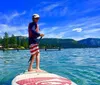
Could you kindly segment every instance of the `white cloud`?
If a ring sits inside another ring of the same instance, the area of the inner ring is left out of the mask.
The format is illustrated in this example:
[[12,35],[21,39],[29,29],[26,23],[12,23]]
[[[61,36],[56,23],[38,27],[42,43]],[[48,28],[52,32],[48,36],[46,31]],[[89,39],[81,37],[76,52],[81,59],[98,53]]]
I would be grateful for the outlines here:
[[[78,19],[72,22],[67,24],[67,28],[76,28],[74,29],[78,28],[81,28],[85,30],[90,29],[100,28],[100,16],[97,16],[93,17],[86,17]],[[80,30],[81,32],[81,29]]]
[[28,33],[28,27],[24,25],[18,26],[10,26],[6,24],[0,24],[0,36],[3,36],[6,31],[9,35],[15,34],[13,35],[27,35]]
[[90,33],[99,32],[100,30],[100,28],[96,28],[96,29],[85,30],[84,33]]
[[[94,17],[86,17],[78,19],[72,22],[67,23],[67,25],[65,22],[65,26],[63,23],[63,26],[59,25],[59,24],[53,27],[51,26],[47,28],[42,29],[41,32],[45,34],[46,36],[44,37],[56,37],[57,39],[57,34],[59,36],[58,37],[62,37],[60,34],[60,36],[59,35],[61,32],[65,32],[63,38],[72,38],[78,40],[85,38],[92,37],[96,37],[94,38],[99,37],[100,37],[100,34],[97,33],[100,31],[100,22],[99,24],[100,18],[99,19],[100,16],[96,16]],[[75,31],[73,34],[72,31]],[[77,33],[77,32],[81,32],[82,33]]]
[[[65,4],[67,1],[62,1],[64,2],[60,1],[54,2],[49,1],[51,2],[44,2],[39,4],[41,4],[40,9],[38,12],[40,12],[41,15],[42,13],[42,17],[45,16],[43,17],[48,16],[58,16],[56,17],[60,16],[63,16],[67,13],[68,9],[67,5],[66,7]],[[44,6],[44,4],[45,4],[45,5]],[[42,9],[41,10],[41,8],[42,8]]]
[[43,37],[46,38],[63,38],[66,32],[61,32],[59,33],[53,33],[47,34]]
[[40,29],[40,33],[44,33],[46,35],[43,37],[48,38],[63,38],[67,31],[61,30],[63,31],[58,31],[62,28],[60,27],[55,26],[53,27],[48,27],[41,30]]
[[42,26],[46,25],[46,23],[40,23],[37,25]]
[[78,24],[79,25],[80,23],[80,26],[86,26],[84,25],[88,26],[92,24],[100,23],[100,16],[95,16],[93,17],[83,17],[79,19],[74,20],[71,24],[73,25],[77,25]]
[[43,8],[42,10],[48,12],[46,11],[50,11],[54,9],[60,5],[57,3],[55,4],[51,4]]
[[76,29],[71,29],[73,30],[71,31],[82,32],[82,28],[74,28]]
[[9,22],[16,17],[18,17],[22,15],[25,15],[26,13],[26,11],[21,12],[23,13],[18,13],[17,11],[15,12],[13,12],[13,13],[9,15],[10,14],[6,15],[8,14],[2,14],[0,18],[1,20],[4,19],[8,22]]
[[41,29],[40,32],[45,34],[49,34],[56,33],[58,31],[56,30],[60,28],[56,26],[54,27],[49,27]]
[[60,27],[53,27],[49,28],[51,30],[48,30],[48,33],[52,32],[58,29]]

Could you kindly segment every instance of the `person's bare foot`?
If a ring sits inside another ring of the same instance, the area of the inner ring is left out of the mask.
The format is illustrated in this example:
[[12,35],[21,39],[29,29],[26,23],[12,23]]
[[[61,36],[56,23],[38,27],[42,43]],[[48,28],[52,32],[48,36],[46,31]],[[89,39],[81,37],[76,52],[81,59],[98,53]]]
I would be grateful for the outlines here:
[[39,68],[40,69],[36,69],[36,72],[45,72]]
[[34,69],[28,69],[28,72],[37,71]]

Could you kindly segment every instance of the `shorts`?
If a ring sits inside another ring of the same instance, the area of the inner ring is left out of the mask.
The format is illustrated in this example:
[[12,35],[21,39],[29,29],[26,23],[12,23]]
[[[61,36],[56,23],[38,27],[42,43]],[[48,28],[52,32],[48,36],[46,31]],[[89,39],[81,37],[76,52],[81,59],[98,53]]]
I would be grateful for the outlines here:
[[37,53],[39,53],[39,46],[36,42],[36,44],[32,44],[29,46],[31,55],[33,55]]

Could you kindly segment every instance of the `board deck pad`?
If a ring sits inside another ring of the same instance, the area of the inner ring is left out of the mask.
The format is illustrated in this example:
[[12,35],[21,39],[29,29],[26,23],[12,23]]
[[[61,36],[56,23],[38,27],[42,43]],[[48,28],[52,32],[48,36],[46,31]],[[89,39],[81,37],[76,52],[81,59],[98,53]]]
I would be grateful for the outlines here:
[[49,73],[45,71],[41,72],[37,72],[33,71],[34,72],[26,72],[15,77],[12,81],[12,85],[78,85],[76,84],[70,80],[66,78],[59,76],[55,74]]

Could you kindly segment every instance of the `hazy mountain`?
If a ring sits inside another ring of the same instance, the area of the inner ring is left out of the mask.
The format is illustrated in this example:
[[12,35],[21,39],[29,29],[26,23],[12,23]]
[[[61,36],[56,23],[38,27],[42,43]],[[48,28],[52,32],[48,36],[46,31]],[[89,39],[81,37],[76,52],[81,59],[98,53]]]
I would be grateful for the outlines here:
[[85,39],[78,41],[78,43],[89,46],[90,47],[100,47],[100,38],[89,38]]

